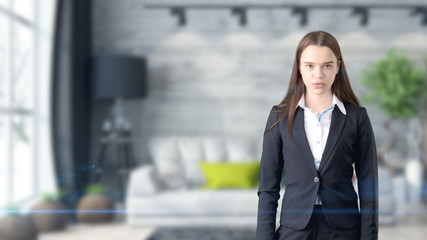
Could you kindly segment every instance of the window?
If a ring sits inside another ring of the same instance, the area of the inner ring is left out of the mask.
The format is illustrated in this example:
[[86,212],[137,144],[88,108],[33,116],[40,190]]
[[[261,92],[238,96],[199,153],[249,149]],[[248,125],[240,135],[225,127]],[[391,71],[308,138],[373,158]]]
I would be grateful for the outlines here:
[[54,14],[56,0],[0,0],[0,207],[10,204],[15,204],[21,206],[35,198],[40,197],[42,193],[54,190],[52,157],[50,145],[50,119],[49,115],[51,58]]

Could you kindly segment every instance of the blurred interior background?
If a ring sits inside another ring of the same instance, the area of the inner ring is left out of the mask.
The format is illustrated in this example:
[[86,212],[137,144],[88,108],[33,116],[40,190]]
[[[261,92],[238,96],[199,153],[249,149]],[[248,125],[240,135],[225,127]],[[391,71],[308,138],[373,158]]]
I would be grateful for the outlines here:
[[[353,88],[367,109],[374,129],[381,164],[380,175],[380,239],[421,239],[426,233],[423,227],[427,222],[427,74],[427,3],[422,0],[364,1],[208,0],[0,0],[0,222],[0,236],[10,240],[21,231],[29,234],[23,239],[73,239],[100,236],[107,239],[176,239],[176,231],[183,231],[183,239],[204,239],[200,236],[215,235],[215,239],[253,239],[257,208],[256,181],[266,120],[272,106],[279,103],[286,92],[297,43],[306,33],[316,30],[328,31],[338,39]],[[15,232],[4,226],[19,226]]]

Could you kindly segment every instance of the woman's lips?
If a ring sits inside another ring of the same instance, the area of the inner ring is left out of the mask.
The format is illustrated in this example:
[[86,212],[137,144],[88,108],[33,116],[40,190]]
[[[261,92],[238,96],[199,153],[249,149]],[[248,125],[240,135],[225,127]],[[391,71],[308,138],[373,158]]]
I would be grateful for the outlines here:
[[325,86],[325,84],[320,82],[316,83],[312,83],[312,85],[316,88],[321,88]]

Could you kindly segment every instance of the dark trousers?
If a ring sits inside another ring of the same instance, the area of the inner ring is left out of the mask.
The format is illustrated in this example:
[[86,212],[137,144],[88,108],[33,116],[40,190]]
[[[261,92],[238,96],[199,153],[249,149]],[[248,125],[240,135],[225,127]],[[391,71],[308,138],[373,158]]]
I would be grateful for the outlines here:
[[322,207],[318,205],[316,205],[309,223],[305,229],[301,230],[295,230],[288,228],[282,224],[276,232],[276,240],[340,240],[360,240],[360,225],[354,228],[338,229],[332,227],[327,223]]

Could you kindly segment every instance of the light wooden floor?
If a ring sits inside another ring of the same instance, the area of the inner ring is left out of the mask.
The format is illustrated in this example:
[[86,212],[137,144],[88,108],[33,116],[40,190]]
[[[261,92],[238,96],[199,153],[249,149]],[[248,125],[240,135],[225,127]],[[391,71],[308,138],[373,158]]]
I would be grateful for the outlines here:
[[[77,225],[68,227],[65,231],[41,234],[38,240],[91,240],[95,239],[112,240],[144,240],[156,229],[152,228],[142,228],[132,227],[122,224],[114,223],[116,224],[100,225],[96,226],[88,225]],[[379,237],[380,240],[414,240],[427,239],[427,223],[424,221],[424,225],[418,224],[413,226],[405,225],[399,226],[401,225],[380,228]]]
[[419,206],[416,208],[410,208],[407,213],[402,215],[398,217],[398,223],[394,226],[381,226],[379,233],[379,239],[382,240],[388,240],[386,239],[395,240],[401,239],[404,240],[416,240],[427,239],[427,212],[425,206]]
[[109,240],[142,240],[146,239],[151,235],[154,230],[153,228],[144,228],[130,227],[123,223],[111,223],[113,224],[95,225],[79,225],[69,226],[66,230],[57,232],[45,233],[39,235],[39,240],[92,240],[96,239]]
[[[131,227],[119,221],[114,223],[101,225],[83,225],[79,224],[70,226],[65,230],[58,232],[40,234],[39,240],[91,240],[95,239],[110,240],[146,240],[155,230],[155,228],[139,227]],[[379,232],[379,240],[414,240],[427,239],[427,208],[425,206],[418,206],[415,208],[409,208],[405,209],[406,213],[398,215],[398,220],[395,226],[381,226]],[[410,209],[416,209],[411,212]]]
[[406,226],[388,227],[384,227],[380,228],[379,237],[380,240],[418,240],[427,239],[427,224],[423,226]]

